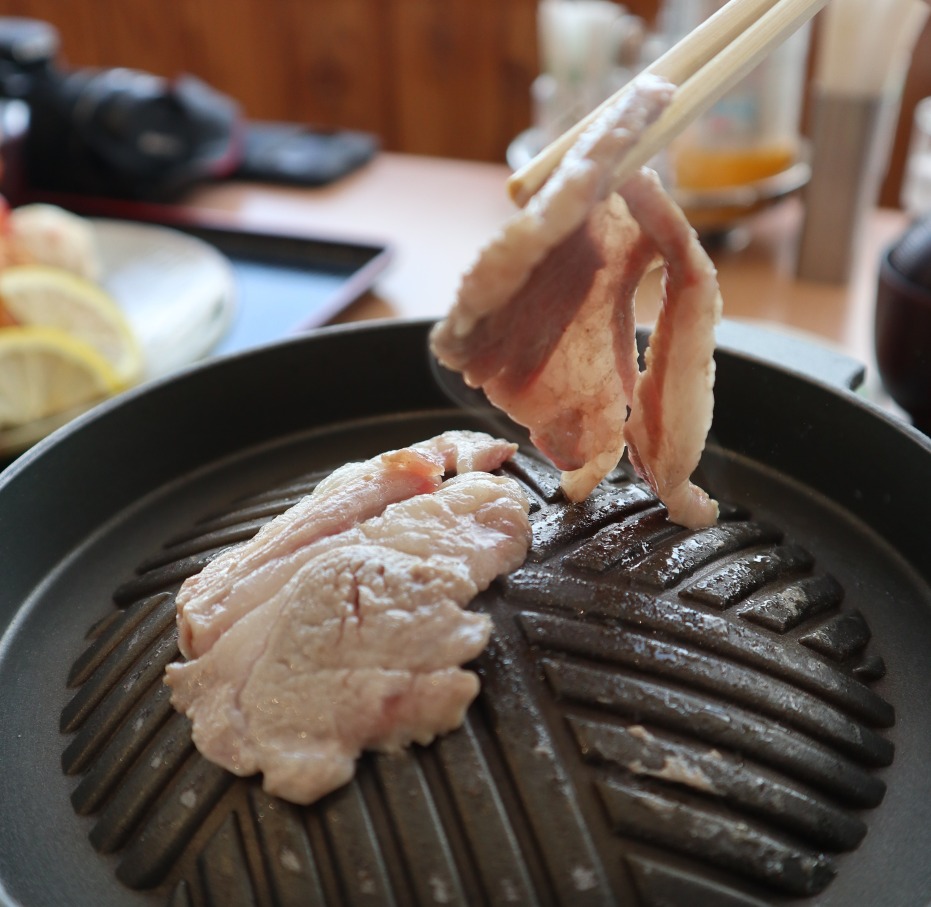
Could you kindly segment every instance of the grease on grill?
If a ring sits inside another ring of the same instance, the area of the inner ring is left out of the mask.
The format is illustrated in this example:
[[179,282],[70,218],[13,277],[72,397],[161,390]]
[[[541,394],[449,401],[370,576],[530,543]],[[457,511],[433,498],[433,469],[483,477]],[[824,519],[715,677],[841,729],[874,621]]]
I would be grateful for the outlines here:
[[557,472],[520,453],[508,469],[531,493],[534,545],[526,563],[475,601],[496,623],[491,643],[475,664],[483,689],[461,729],[397,756],[364,755],[354,782],[304,809],[265,795],[257,778],[238,779],[204,760],[191,744],[189,721],[172,710],[162,678],[165,664],[178,657],[173,599],[183,579],[311,491],[321,474],[255,496],[176,534],[113,593],[120,608],[92,628],[87,649],[75,661],[68,682],[76,690],[61,716],[62,731],[72,735],[63,754],[63,769],[81,778],[71,797],[77,813],[95,817],[89,840],[101,854],[117,854],[117,878],[170,905],[541,904],[758,904],[769,897],[807,896],[826,889],[837,869],[837,854],[857,848],[885,788],[872,769],[890,764],[894,748],[881,731],[894,723],[893,708],[868,685],[886,672],[881,656],[869,650],[870,627],[837,582],[778,528],[724,505],[719,525],[692,533],[670,523],[654,497],[619,471],[585,502],[568,506],[560,498]]

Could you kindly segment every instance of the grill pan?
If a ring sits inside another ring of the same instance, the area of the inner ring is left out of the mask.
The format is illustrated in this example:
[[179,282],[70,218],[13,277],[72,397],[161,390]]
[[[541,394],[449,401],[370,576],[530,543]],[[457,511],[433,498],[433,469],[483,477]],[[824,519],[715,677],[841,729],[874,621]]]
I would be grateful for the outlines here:
[[568,506],[558,496],[555,474],[525,447],[510,469],[533,498],[534,545],[527,563],[476,601],[496,622],[491,645],[476,663],[483,689],[462,730],[398,757],[364,756],[356,781],[306,810],[287,805],[203,761],[191,748],[188,726],[167,704],[159,675],[174,656],[173,594],[181,580],[221,549],[245,539],[335,466],[454,427],[480,428],[522,439],[522,434],[432,367],[426,351],[427,322],[396,322],[332,329],[209,363],[105,404],[47,439],[0,474],[0,901],[26,905],[372,904],[917,905],[931,900],[931,658],[931,566],[927,512],[931,497],[931,442],[850,393],[859,369],[819,349],[764,334],[767,359],[752,350],[761,335],[727,325],[719,345],[715,419],[700,479],[724,504],[719,526],[696,534],[675,528],[643,487],[620,469],[584,505]]

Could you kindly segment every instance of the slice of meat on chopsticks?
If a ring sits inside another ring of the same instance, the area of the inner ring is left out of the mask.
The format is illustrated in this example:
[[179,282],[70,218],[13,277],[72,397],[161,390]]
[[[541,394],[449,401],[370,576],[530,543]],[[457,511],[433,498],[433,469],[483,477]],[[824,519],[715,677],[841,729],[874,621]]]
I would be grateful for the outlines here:
[[635,178],[622,189],[630,212],[657,247],[666,262],[664,302],[645,353],[646,368],[637,381],[630,416],[623,430],[631,463],[667,507],[671,519],[691,529],[715,523],[718,513],[717,504],[700,488],[688,481],[702,454],[713,415],[715,325],[721,316],[721,302],[715,271],[680,209],[654,182]]
[[476,674],[459,667],[479,654],[489,640],[491,618],[463,607],[498,575],[522,564],[531,541],[527,498],[516,480],[483,472],[468,472],[445,481],[434,491],[387,505],[382,513],[322,540],[281,588],[231,625],[201,657],[167,668],[174,706],[192,718],[194,742],[203,755],[240,776],[262,771],[265,790],[298,803],[309,803],[351,779],[361,750],[395,751],[412,742],[428,744],[435,736],[459,726],[480,685]]
[[304,563],[317,553],[319,543],[382,513],[389,504],[439,489],[445,473],[495,470],[516,451],[516,445],[479,432],[450,431],[410,447],[377,455],[368,461],[346,464],[322,481],[310,495],[264,526],[250,542],[224,552],[183,584],[176,598],[180,650],[188,659],[204,654],[236,621],[276,593]]
[[[713,330],[721,308],[714,268],[685,218],[650,171],[639,171],[614,193],[611,182],[615,165],[668,104],[674,87],[662,78],[646,75],[612,107],[604,111],[567,152],[550,178],[489,244],[463,279],[454,308],[430,335],[433,352],[445,366],[461,372],[469,386],[482,388],[489,400],[531,431],[531,441],[563,471],[562,488],[571,501],[583,500],[616,465],[630,441],[633,466],[667,505],[671,519],[691,527],[713,524],[718,514],[715,503],[688,482],[701,454],[713,411]],[[644,375],[637,361],[634,300],[640,281],[659,261],[665,261],[664,297]]]

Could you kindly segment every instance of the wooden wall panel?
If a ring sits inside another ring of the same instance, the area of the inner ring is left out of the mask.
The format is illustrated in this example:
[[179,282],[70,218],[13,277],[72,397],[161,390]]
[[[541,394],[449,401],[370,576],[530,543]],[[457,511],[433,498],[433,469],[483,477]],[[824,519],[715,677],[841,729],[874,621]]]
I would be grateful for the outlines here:
[[[247,115],[272,119],[285,118],[293,102],[288,90],[294,79],[295,54],[281,50],[292,37],[283,16],[267,16],[253,0],[224,0],[222,7],[212,0],[185,0],[175,4],[181,15],[179,42],[185,47],[185,57],[175,71],[191,72],[237,99]],[[276,65],[269,65],[269,60],[277,60]],[[160,72],[169,74],[163,67]]]
[[[337,5],[330,0],[285,0],[281,5],[281,24],[284,29],[278,48],[287,48],[282,55],[287,84],[280,87],[286,103],[276,116],[281,119],[295,119],[329,126],[365,129],[389,138],[393,130],[390,84],[386,77],[389,65],[389,45],[385,38],[387,28],[386,3],[381,0],[342,0]],[[277,57],[273,47],[270,55],[263,57],[264,66]]]
[[[183,4],[164,3],[154,0],[94,0],[89,8],[82,3],[57,4],[56,17],[67,16],[65,29],[61,27],[65,56],[70,65],[123,66],[161,74],[177,72],[193,54],[190,45],[192,36],[184,26],[182,15]],[[72,38],[76,20],[94,29],[93,58],[89,59],[83,46]]]
[[480,2],[473,0],[393,0],[389,45],[392,49],[391,81],[397,106],[398,146],[429,154],[451,154],[458,157],[502,159],[507,142],[513,137],[515,124],[504,121],[503,111],[523,102],[523,107],[515,113],[525,122],[529,117],[529,85],[536,70],[535,31],[515,35],[521,24],[507,15],[510,7],[532,9],[530,0],[512,0],[512,4]]
[[530,84],[538,73],[536,3],[531,0],[516,2],[500,4],[502,24],[502,41],[500,58],[498,62],[501,104],[498,114],[499,119],[498,128],[499,142],[495,154],[496,160],[504,160],[507,145],[531,120]]

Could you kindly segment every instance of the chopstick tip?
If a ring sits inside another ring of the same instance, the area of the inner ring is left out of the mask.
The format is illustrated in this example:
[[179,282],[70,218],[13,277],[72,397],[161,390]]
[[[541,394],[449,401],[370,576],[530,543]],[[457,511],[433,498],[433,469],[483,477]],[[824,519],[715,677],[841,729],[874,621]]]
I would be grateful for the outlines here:
[[525,179],[521,176],[521,171],[517,171],[508,178],[506,185],[506,191],[511,201],[518,207],[524,207],[531,194],[528,190]]

